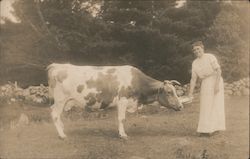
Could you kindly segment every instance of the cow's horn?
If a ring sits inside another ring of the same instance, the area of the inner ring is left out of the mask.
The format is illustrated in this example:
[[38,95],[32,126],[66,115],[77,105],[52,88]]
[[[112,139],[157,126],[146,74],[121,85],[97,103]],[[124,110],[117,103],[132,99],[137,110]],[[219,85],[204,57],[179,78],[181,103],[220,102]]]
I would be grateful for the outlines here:
[[181,85],[181,83],[176,80],[171,80],[170,83],[172,84],[176,84]]

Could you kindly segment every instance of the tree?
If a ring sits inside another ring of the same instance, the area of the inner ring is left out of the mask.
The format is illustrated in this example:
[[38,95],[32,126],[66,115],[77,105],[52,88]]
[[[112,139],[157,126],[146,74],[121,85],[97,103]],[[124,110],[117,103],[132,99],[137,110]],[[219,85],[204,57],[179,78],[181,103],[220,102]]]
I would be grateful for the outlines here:
[[[176,79],[184,83],[189,81],[190,77],[189,71],[191,67],[192,56],[190,47],[190,43],[194,40],[204,38],[209,27],[220,10],[219,2],[206,2],[188,1],[185,7],[179,8],[175,8],[175,0],[161,1],[156,0],[146,1],[129,1],[115,0],[111,1],[107,0],[103,1],[83,0],[27,0],[25,1],[17,1],[15,5],[15,9],[22,22],[25,32],[19,33],[26,39],[19,45],[26,50],[18,52],[27,60],[23,63],[37,63],[45,66],[52,62],[67,62],[75,64],[88,65],[120,65],[127,64],[135,66],[141,69],[146,73],[160,80],[167,79]],[[101,8],[93,10],[94,6],[98,6]],[[96,12],[94,16],[93,11]]]
[[202,3],[195,1],[188,1],[186,7],[179,8],[175,8],[175,1],[159,1],[153,0],[151,1],[105,1],[100,16],[106,23],[110,23],[114,26],[110,35],[115,40],[123,43],[121,56],[125,56],[130,55],[127,62],[135,65],[151,75],[152,75],[161,79],[168,79],[172,78],[177,79],[183,82],[187,82],[190,79],[188,69],[190,68],[192,55],[190,52],[190,43],[194,40],[203,38],[209,26],[212,24],[213,20],[220,10],[216,1],[212,2],[206,2]]
[[250,17],[248,13],[249,13],[249,7],[248,2],[235,2],[232,4],[228,4],[222,3],[221,5],[222,11],[218,15],[215,20],[213,24],[209,29],[208,33],[206,35],[207,40],[208,38],[208,43],[209,47],[215,50],[220,60],[222,66],[223,74],[226,80],[230,81],[239,79],[245,77],[249,75],[249,22]]

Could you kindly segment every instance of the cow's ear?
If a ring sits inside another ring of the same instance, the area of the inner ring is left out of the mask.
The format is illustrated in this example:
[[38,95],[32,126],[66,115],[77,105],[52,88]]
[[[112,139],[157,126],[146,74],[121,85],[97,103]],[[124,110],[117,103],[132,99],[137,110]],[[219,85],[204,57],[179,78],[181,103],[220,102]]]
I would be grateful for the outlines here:
[[164,82],[164,85],[168,84],[170,84],[172,83],[168,80],[164,80],[163,84]]

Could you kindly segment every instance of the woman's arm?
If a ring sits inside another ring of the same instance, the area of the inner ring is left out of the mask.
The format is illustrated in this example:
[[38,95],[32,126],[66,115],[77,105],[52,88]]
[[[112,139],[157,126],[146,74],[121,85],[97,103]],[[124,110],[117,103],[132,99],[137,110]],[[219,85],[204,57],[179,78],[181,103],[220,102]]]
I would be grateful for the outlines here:
[[219,92],[219,86],[221,75],[221,71],[220,67],[219,67],[215,69],[216,75],[216,79],[214,92],[215,94]]
[[213,69],[214,69],[216,75],[216,79],[215,83],[214,92],[215,94],[219,92],[219,86],[221,75],[221,68],[215,56],[214,55],[210,55],[209,57],[210,61],[211,64]]
[[192,76],[190,82],[190,86],[189,95],[187,96],[192,97],[193,97],[193,92],[196,85],[197,77],[198,76],[194,73],[192,73]]

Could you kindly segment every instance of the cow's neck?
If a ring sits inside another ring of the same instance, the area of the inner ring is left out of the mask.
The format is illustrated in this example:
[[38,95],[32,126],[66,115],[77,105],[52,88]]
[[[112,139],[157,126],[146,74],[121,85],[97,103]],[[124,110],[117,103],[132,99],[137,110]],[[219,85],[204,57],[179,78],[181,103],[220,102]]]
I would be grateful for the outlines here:
[[146,89],[144,89],[142,93],[141,91],[141,100],[143,101],[140,101],[144,104],[147,104],[152,103],[156,101],[157,101],[159,92],[159,90],[162,86],[163,88],[163,82],[161,82],[157,80],[155,80],[155,81],[151,83],[148,86],[144,86],[148,88]]

